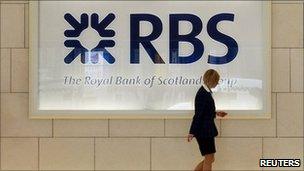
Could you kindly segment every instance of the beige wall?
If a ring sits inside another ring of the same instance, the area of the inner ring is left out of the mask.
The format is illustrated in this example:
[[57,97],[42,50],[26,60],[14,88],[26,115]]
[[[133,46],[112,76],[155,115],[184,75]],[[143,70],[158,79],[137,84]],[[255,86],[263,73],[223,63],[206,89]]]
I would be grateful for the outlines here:
[[[28,80],[28,2],[8,1],[1,3],[1,156],[1,170],[122,170],[192,170],[201,159],[197,144],[195,140],[190,143],[186,142],[186,138],[191,120],[158,119],[154,120],[28,120],[28,97],[29,93]],[[303,58],[303,2],[290,1],[273,2],[272,21],[272,107],[272,118],[268,120],[230,120],[216,121],[220,133],[216,140],[217,150],[214,170],[262,170],[258,164],[260,158],[301,158],[302,166],[298,170],[303,169]]]

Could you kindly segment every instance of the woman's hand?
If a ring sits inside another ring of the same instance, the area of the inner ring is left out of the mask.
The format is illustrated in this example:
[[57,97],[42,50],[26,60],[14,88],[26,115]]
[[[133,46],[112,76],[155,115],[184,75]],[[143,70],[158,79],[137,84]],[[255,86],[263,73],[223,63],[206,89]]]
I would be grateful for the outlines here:
[[187,139],[189,143],[193,138],[195,136],[192,134],[188,134],[188,138]]
[[217,112],[216,111],[216,115],[222,117],[226,116],[228,113],[221,111]]

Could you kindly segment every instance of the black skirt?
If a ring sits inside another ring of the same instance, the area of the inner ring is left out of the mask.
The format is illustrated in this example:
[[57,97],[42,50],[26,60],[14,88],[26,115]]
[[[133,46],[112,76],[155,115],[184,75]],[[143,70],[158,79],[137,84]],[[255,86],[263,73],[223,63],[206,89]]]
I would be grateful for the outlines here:
[[207,154],[211,154],[216,152],[215,141],[215,137],[205,137],[195,136],[196,140],[197,140],[200,151],[202,156],[206,155]]

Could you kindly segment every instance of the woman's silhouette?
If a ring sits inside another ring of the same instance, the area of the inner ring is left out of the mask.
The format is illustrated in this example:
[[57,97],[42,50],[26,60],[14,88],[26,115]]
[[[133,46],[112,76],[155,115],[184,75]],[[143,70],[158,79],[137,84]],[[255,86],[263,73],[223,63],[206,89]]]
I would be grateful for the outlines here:
[[215,144],[215,138],[218,134],[216,126],[213,119],[217,116],[223,117],[227,115],[227,113],[222,111],[216,112],[215,107],[214,100],[213,100],[211,88],[216,87],[220,78],[218,72],[212,69],[208,69],[204,74],[203,79],[204,82],[196,94],[195,99],[195,113],[191,125],[188,137],[188,143],[195,137],[199,146],[200,151],[202,155],[206,158],[198,164],[195,169],[197,171],[208,171],[212,169],[212,163],[216,160],[214,155],[216,151]]

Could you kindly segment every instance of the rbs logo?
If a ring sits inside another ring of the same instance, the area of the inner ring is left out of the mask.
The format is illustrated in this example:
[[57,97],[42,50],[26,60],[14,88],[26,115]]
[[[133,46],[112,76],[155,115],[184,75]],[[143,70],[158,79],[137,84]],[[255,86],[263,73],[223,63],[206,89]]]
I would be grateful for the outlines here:
[[[204,52],[204,43],[199,39],[197,37],[201,32],[203,28],[203,24],[201,20],[198,16],[191,14],[169,14],[169,63],[174,64],[187,64],[195,62],[201,58]],[[145,14],[130,14],[130,64],[139,64],[140,62],[139,48],[141,44],[151,59],[155,64],[164,64],[165,62],[151,42],[156,40],[162,34],[163,26],[161,19],[156,15],[144,13]],[[238,45],[235,39],[218,31],[217,24],[222,21],[234,21],[234,14],[228,13],[222,13],[212,16],[207,24],[207,34],[214,40],[224,44],[228,48],[226,55],[222,56],[216,56],[208,55],[208,63],[213,64],[225,64],[230,62],[235,59],[238,53]],[[99,22],[99,15],[94,13],[90,18],[91,27],[97,31],[100,37],[111,38],[115,36],[115,31],[111,29],[107,29],[110,23],[114,21],[115,17],[113,13],[108,14],[104,19]],[[82,31],[88,28],[88,24],[89,16],[85,13],[81,15],[80,23],[71,14],[67,13],[64,17],[67,22],[75,29],[73,30],[66,30],[63,34],[67,37],[78,37]],[[65,57],[64,62],[69,65],[77,56],[81,55],[81,62],[84,64],[90,60],[86,55],[89,50],[82,46],[78,40],[66,40],[64,43],[66,47],[75,48]],[[105,49],[108,48],[114,47],[115,43],[112,39],[106,39],[104,40],[100,40],[97,46],[90,51],[93,53],[101,53],[103,57],[108,63],[112,64],[115,62],[115,58]],[[192,54],[185,56],[179,56],[179,42],[186,42],[192,44],[194,48]],[[140,23],[141,21],[149,22],[152,26],[152,30],[150,34],[146,36],[140,36]],[[179,32],[179,22],[186,21],[192,24],[192,29],[190,33],[181,35]],[[94,64],[98,62],[92,55],[90,58]]]
[[[65,57],[64,61],[66,64],[70,64],[76,57],[80,55],[81,57],[81,61],[83,64],[88,62],[89,61],[89,57],[91,57],[92,63],[97,63],[98,61],[98,57],[96,61],[92,56],[87,56],[87,55],[89,51],[84,47],[82,45],[78,40],[66,40],[64,43],[65,46],[75,48]],[[79,37],[82,31],[83,31],[88,28],[88,15],[84,13],[84,14],[81,15],[80,24],[71,14],[67,13],[64,17],[67,22],[75,29],[73,30],[66,30],[64,33],[65,36],[70,38],[73,37]],[[109,30],[105,28],[115,19],[115,15],[111,13],[112,14],[109,14],[99,23],[98,15],[95,13],[91,15],[91,27],[97,31],[99,33],[100,37],[112,37],[116,34],[113,30]],[[91,50],[91,54],[92,53],[98,54],[94,57],[97,58],[99,53],[103,53],[103,56],[107,62],[111,64],[115,62],[115,58],[104,48],[108,47],[112,47],[116,44],[113,40],[100,40],[97,46]]]

